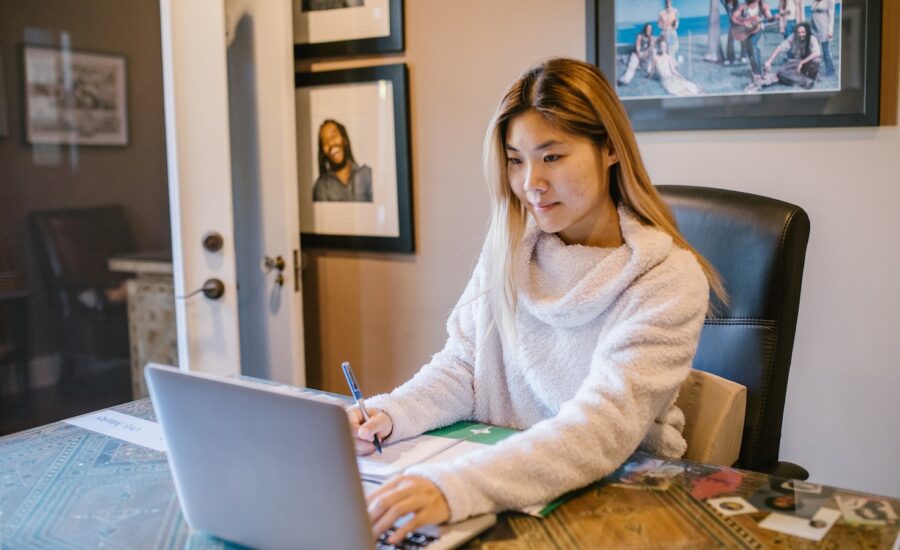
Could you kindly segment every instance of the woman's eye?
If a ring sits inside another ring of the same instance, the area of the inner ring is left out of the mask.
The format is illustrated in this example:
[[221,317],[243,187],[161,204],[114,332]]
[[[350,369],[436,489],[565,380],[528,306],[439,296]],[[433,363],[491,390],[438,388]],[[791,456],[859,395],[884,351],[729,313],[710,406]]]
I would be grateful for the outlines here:
[[518,158],[514,158],[510,157],[512,158],[508,158],[508,163],[511,165],[517,165],[521,164],[522,160]]
[[560,155],[550,154],[552,155],[547,155],[544,157],[544,161],[547,162],[553,162],[557,161],[561,158]]

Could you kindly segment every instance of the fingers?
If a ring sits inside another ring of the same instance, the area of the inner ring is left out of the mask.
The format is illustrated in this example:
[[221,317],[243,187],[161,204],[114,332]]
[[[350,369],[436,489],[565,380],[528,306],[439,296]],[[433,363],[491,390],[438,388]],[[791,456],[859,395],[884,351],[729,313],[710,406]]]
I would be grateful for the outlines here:
[[371,439],[373,435],[377,434],[380,438],[385,438],[390,435],[393,425],[391,417],[384,412],[378,409],[368,409],[369,419],[367,422],[358,406],[354,405],[346,409],[351,429],[355,436]]
[[448,520],[450,513],[446,500],[439,488],[427,479],[401,475],[391,480],[371,493],[367,497],[369,515],[373,524],[373,531],[376,536],[395,525],[397,521],[408,515],[413,514],[411,518],[401,526],[397,526],[394,533],[387,541],[396,545],[412,531],[426,524],[438,524]]
[[371,440],[375,434],[383,440],[389,436],[392,431],[393,426],[391,417],[379,409],[374,409],[370,411],[370,416],[369,420],[361,424],[356,435],[362,439]]
[[393,534],[388,539],[388,543],[393,544],[399,544],[406,536],[422,526],[438,522],[428,519],[427,515],[431,515],[424,512],[417,513],[408,521],[401,526],[396,528]]
[[353,441],[356,455],[360,456],[372,454],[376,449],[373,442],[357,438],[354,437]]

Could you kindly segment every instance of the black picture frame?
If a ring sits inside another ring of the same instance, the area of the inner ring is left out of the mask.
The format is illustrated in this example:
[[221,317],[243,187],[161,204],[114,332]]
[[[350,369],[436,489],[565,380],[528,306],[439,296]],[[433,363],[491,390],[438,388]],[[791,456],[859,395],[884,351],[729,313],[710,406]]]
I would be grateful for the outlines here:
[[[354,86],[350,89],[345,86],[372,83],[379,86],[379,96],[384,93],[382,83],[390,83],[392,99],[384,103],[392,111],[395,181],[384,181],[380,188],[387,190],[382,197],[378,196],[378,166],[372,177],[372,203],[384,206],[388,212],[394,207],[388,201],[395,200],[397,234],[392,236],[375,235],[362,232],[358,234],[337,233],[303,230],[304,225],[310,225],[310,219],[304,219],[304,212],[310,212],[316,201],[310,194],[315,185],[308,176],[310,168],[300,159],[299,190],[301,221],[301,243],[303,247],[351,250],[414,253],[409,117],[408,108],[408,69],[404,63],[378,66],[334,71],[295,73],[295,85],[299,94],[302,89],[309,88],[332,94],[343,85],[345,93],[349,89],[363,91],[352,93],[365,93],[365,87]],[[298,150],[304,151],[303,133],[309,136],[313,131],[317,137],[321,128],[319,119],[337,119],[337,115],[328,113],[324,116],[320,113],[316,119],[302,109],[302,101],[298,98]],[[354,204],[358,210],[356,219],[360,217],[368,203],[342,203],[346,215],[354,215]],[[306,150],[319,147],[318,138],[308,137]],[[354,134],[347,128],[348,139],[353,142]],[[391,190],[396,190],[394,199],[391,195]],[[376,139],[388,139],[382,135]],[[352,154],[357,155],[358,151],[354,149]],[[321,168],[317,175],[321,179]],[[323,204],[330,201],[319,201]]]
[[[297,26],[302,24],[302,13],[298,13],[302,0],[293,0],[294,6],[295,32],[294,59],[356,56],[400,52],[404,51],[404,0],[388,0],[387,19],[389,26],[389,35],[366,38],[350,38],[326,42],[306,43],[301,43],[298,35]],[[334,12],[346,11],[349,16],[354,13],[346,10],[353,10],[358,8],[343,8]]]
[[[879,124],[880,76],[881,68],[881,0],[840,0],[840,37],[838,77],[839,88],[825,91],[782,91],[778,93],[741,93],[687,97],[620,97],[636,131],[662,131],[683,130],[875,126]],[[617,44],[617,34],[625,25],[617,27],[616,0],[586,0],[587,61],[599,67],[617,91],[623,90],[617,81],[622,73],[626,43]],[[764,61],[776,45],[771,44],[761,52]],[[778,5],[776,0],[768,0],[775,9]],[[810,0],[804,0],[803,4],[808,9]],[[679,0],[673,0],[673,6],[677,8]],[[745,65],[749,82],[749,65]],[[654,17],[647,22],[656,22]]]

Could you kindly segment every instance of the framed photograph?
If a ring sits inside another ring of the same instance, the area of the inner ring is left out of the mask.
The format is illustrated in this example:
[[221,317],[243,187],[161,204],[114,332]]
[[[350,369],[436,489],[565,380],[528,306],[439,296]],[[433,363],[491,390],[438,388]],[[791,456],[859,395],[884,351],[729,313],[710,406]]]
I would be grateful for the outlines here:
[[303,246],[357,250],[413,252],[411,181],[407,93],[407,70],[404,64],[325,72],[301,73],[296,74],[298,174],[301,239]]
[[296,58],[313,58],[358,55],[366,55],[402,51],[404,47],[403,18],[403,0],[293,0],[294,45]]
[[128,139],[126,96],[126,64],[124,56],[83,52],[46,47],[26,46],[23,49],[25,113],[25,134],[27,142],[33,144],[118,145],[127,145]]
[[588,22],[587,35],[587,58],[604,72],[625,106],[636,131],[754,128],[876,126],[879,122],[879,91],[882,0],[586,0]]

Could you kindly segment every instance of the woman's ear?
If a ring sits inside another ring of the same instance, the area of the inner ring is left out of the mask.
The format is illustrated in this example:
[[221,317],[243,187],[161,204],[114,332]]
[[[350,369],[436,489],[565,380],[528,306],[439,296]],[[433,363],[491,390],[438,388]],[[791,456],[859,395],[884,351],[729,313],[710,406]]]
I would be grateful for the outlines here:
[[607,142],[607,144],[603,147],[605,163],[607,167],[611,167],[619,162],[619,160],[615,149],[611,142]]

